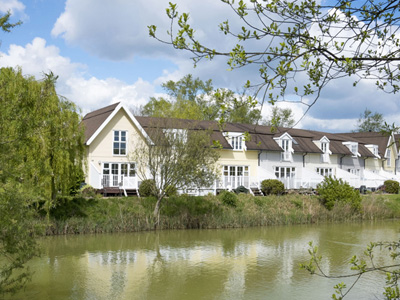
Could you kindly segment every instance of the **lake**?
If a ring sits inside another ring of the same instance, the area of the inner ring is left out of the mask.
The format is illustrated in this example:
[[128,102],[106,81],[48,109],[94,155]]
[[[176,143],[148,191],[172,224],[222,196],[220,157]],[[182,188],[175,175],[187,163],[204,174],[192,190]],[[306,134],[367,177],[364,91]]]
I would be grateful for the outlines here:
[[[8,299],[27,299],[31,300],[62,299],[198,299],[330,299],[334,291],[333,286],[343,280],[319,278],[299,269],[299,264],[309,261],[308,242],[312,241],[318,246],[323,257],[322,267],[329,274],[346,274],[351,273],[348,262],[353,254],[361,255],[370,241],[384,241],[399,240],[399,221],[383,221],[385,222],[262,227],[241,229],[207,230],[191,230],[72,236],[59,236],[40,239],[43,250],[42,257],[34,260],[29,264],[35,272],[32,282],[28,284],[25,290]],[[346,299],[382,299],[384,278],[381,274],[371,273],[362,278]],[[386,254],[382,256],[377,255],[377,263],[391,263]]]

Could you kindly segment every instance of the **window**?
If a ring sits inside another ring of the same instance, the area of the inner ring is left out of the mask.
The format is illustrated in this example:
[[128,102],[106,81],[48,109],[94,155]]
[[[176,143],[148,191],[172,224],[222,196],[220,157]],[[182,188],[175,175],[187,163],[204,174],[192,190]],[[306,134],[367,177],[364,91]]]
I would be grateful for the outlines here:
[[322,142],[321,145],[321,149],[323,153],[327,153],[328,151],[328,143],[324,142]]
[[331,176],[333,175],[332,170],[332,168],[316,168],[316,172],[321,175],[326,177],[327,176]]
[[295,176],[295,168],[293,167],[275,167],[275,175],[278,179],[289,178],[294,178]]
[[242,150],[242,137],[240,136],[235,136],[231,137],[232,144],[231,145],[234,150]]
[[389,149],[387,149],[387,158],[386,163],[387,161],[387,166],[390,167],[391,165],[391,150]]
[[117,186],[121,185],[124,181],[124,178],[131,178],[136,176],[136,167],[135,163],[103,163],[103,172],[102,170],[103,178],[103,186]]
[[282,148],[285,152],[289,152],[290,148],[289,150],[289,141],[288,139],[284,139],[283,141],[282,139]]
[[377,156],[379,155],[378,146],[374,145],[373,148],[373,153],[376,157]]
[[353,154],[356,155],[357,155],[358,149],[358,145],[356,144],[352,144],[350,149]]
[[236,188],[239,186],[243,186],[248,187],[249,185],[249,166],[224,166],[223,172],[224,180],[224,187],[228,187],[229,186],[232,188]]
[[359,176],[360,174],[360,169],[348,168],[350,169],[347,169],[348,172],[355,175]]
[[359,156],[358,151],[358,143],[356,142],[343,142],[343,146],[344,145],[352,152],[353,156]]
[[126,131],[114,131],[113,150],[113,154],[116,155],[126,155],[126,142],[127,136]]

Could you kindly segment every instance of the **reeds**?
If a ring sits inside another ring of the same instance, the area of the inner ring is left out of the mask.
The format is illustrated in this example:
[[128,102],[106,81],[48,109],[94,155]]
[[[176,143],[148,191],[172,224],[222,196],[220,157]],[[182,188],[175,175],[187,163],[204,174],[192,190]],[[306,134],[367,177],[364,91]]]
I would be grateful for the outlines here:
[[[199,197],[185,195],[166,198],[161,210],[160,221],[156,229],[189,229],[234,228],[260,226],[301,224],[335,222],[345,222],[377,219],[400,218],[400,196],[375,195],[375,194],[363,196],[361,211],[356,211],[349,205],[336,205],[330,212],[321,204],[316,196],[298,195],[294,194],[281,196],[255,197],[241,193],[238,198],[238,202],[236,207],[224,205],[216,196],[210,195]],[[45,219],[41,220],[46,226],[46,235],[69,234],[127,232],[154,230],[153,210],[155,202],[154,198],[142,198],[130,197],[128,198],[101,198],[84,207],[84,216],[74,216],[66,218],[51,218],[49,223]]]

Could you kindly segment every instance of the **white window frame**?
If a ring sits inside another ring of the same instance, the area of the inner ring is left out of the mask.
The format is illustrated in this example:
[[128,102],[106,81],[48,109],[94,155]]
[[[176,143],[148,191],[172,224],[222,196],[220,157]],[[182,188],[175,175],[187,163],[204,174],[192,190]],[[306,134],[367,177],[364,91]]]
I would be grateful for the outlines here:
[[[124,177],[136,177],[137,173],[136,167],[136,163],[132,162],[103,162],[102,165],[102,177],[108,176],[108,186],[117,186],[122,182]],[[125,167],[122,166],[126,166],[125,170]]]
[[241,151],[246,150],[245,142],[243,133],[237,132],[226,132],[228,133],[224,133],[224,134],[232,148],[232,150],[237,151]]
[[[128,146],[127,148],[128,142],[128,131],[124,130],[115,130],[113,131],[112,146],[112,152],[113,156],[127,156],[128,150]],[[122,134],[123,132],[125,136],[124,137],[125,140],[123,140]],[[124,149],[120,146],[125,145],[125,147]],[[118,150],[118,153],[115,153],[115,150]],[[124,152],[121,150],[125,150],[125,153],[121,153]],[[118,147],[114,147],[116,146],[117,143],[118,145]],[[118,137],[116,136],[117,134],[118,132]]]
[[322,167],[317,167],[316,170],[316,172],[322,176],[326,177],[329,176],[333,176],[333,170],[332,168]]
[[386,165],[387,167],[391,167],[391,149],[387,149],[386,152]]
[[[237,188],[238,186],[242,186],[242,185],[248,188],[249,188],[250,178],[250,166],[248,165],[223,165],[222,172],[224,178],[225,186],[228,182],[231,183],[231,188]],[[230,182],[233,181],[235,182]]]
[[348,168],[347,171],[352,174],[355,175],[360,176],[360,169],[352,168]]
[[344,144],[352,153],[354,158],[355,157],[361,156],[358,152],[358,143],[356,142],[343,142],[343,146]]
[[[295,178],[296,174],[296,167],[288,166],[275,166],[275,171],[274,173],[277,179],[294,178]],[[281,176],[282,174],[283,176],[283,177]]]

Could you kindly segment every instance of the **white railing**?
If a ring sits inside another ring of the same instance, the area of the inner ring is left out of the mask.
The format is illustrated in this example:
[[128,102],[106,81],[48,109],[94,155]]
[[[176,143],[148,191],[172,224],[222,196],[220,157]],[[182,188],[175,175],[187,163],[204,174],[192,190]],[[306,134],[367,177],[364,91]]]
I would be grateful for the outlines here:
[[215,184],[215,188],[218,189],[223,189],[232,190],[238,188],[239,186],[243,186],[247,188],[247,189],[254,188],[259,188],[260,186],[260,181],[258,177],[244,176],[222,176],[221,179],[217,180]]
[[133,177],[122,175],[116,175],[110,174],[112,175],[103,175],[102,180],[101,186],[104,187],[119,187],[125,189],[136,189],[138,188],[138,184],[137,177]]

